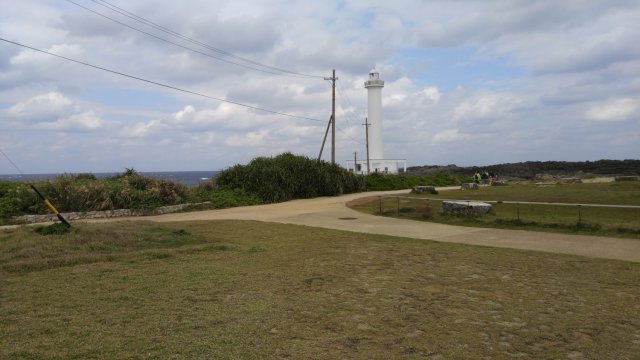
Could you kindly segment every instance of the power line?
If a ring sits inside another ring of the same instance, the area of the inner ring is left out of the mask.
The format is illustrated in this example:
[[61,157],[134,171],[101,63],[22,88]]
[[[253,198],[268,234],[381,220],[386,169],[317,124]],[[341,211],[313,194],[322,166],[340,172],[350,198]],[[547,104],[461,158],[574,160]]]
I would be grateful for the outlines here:
[[343,128],[338,127],[338,130],[344,134],[342,135],[344,135],[351,140],[361,145],[366,145],[360,141],[355,139],[352,137],[342,129]]
[[341,90],[341,86],[339,84],[338,87],[338,92],[340,96],[340,102],[342,107],[345,111],[344,112],[345,118],[349,127],[351,127],[349,120],[349,119],[354,120],[353,115],[354,117],[353,112],[348,112],[347,109],[354,108],[353,105],[351,105],[345,104],[344,100],[346,99],[343,90]]
[[155,85],[190,94],[202,97],[232,104],[252,109],[283,116],[319,122],[324,122],[323,120],[302,116],[295,115],[258,107],[208,95],[189,90],[184,89],[135,76],[102,67],[66,57],[64,56],[52,53],[16,42],[9,40],[0,37],[0,40],[12,44],[42,53],[46,54],[79,64],[104,71]]
[[207,54],[201,52],[175,43],[144,31],[90,9],[75,2],[70,0],[66,1],[82,8],[95,14],[147,35],[186,49],[229,63],[251,69],[277,75],[300,77],[322,78],[323,76],[306,74],[292,71],[264,64],[253,60],[238,56],[227,51],[217,48],[184,35],[132,13],[106,1],[100,0],[89,0],[110,10],[118,13],[128,18],[175,37],[189,42],[220,54],[226,56],[246,62],[266,69],[261,69],[243,64],[239,64],[230,60],[224,59]]
[[247,58],[242,57],[199,41],[160,25],[121,8],[113,4],[103,0],[89,0],[95,3],[108,8],[113,11],[117,12],[136,21],[141,22],[147,25],[174,36],[201,46],[224,55],[238,59],[249,63],[285,73],[308,77],[321,78],[324,76],[300,73],[264,64]]
[[[361,142],[360,141],[353,138],[340,127],[336,125],[339,131],[343,133],[347,138],[361,145],[365,144]],[[348,116],[346,110],[345,112],[345,118],[347,121],[347,126],[350,127],[349,121]],[[336,82],[339,94],[343,94],[340,91],[340,87],[339,82]],[[332,85],[328,83],[326,83],[329,88],[330,90],[332,86]],[[337,97],[337,98],[340,102],[342,99],[341,97]],[[345,107],[343,106],[343,108],[347,108]]]
[[18,172],[18,173],[24,177],[24,173],[21,170],[9,157],[1,148],[0,150],[0,154],[1,152],[4,156],[13,166]]
[[356,113],[356,117],[358,115],[356,109],[356,108],[351,101],[346,91],[342,88],[340,84],[338,84],[338,89],[340,93],[345,99],[348,105],[352,108],[353,108]]
[[238,66],[275,75],[280,75],[298,77],[303,77],[303,76],[283,74],[263,69],[258,68],[248,65],[242,64],[235,62],[219,57],[185,46],[164,38],[158,36],[137,28],[102,14],[77,3],[71,0],[65,0],[68,2],[86,10],[104,18],[141,33],[159,40],[190,51],[224,62],[237,66]]

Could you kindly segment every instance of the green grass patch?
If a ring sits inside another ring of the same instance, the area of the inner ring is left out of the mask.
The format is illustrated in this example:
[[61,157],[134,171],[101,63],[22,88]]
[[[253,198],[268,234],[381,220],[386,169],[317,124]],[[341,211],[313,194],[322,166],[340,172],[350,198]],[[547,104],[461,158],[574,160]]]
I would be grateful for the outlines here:
[[[448,216],[443,214],[441,201],[416,200],[388,197],[381,201],[374,199],[367,203],[357,203],[352,208],[367,213],[466,226],[489,227],[584,234],[621,237],[640,238],[640,209],[610,208],[520,204],[492,204],[492,209],[489,214],[478,216]],[[548,202],[561,203],[628,205],[640,205],[640,182],[619,183],[570,184],[547,187],[521,184],[493,187],[482,187],[478,190],[462,191],[458,190],[420,196],[415,194],[407,195],[414,198],[453,199],[475,201],[491,200],[496,201]],[[429,208],[429,215],[425,216],[425,208]]]
[[[236,221],[212,221],[158,225],[146,222],[79,224],[75,232],[46,239],[25,227],[0,232],[0,359],[73,358],[309,359],[365,358],[370,359],[481,358],[634,358],[640,351],[640,264],[536,252],[442,243],[279,224]],[[177,247],[159,248],[148,236],[189,237],[199,240]],[[42,267],[39,271],[18,268],[25,262],[42,263],[44,259],[68,262],[63,266]],[[223,247],[240,251],[220,251]]]
[[60,235],[68,233],[72,229],[69,225],[62,223],[56,223],[46,226],[36,226],[34,229],[35,232],[41,235]]

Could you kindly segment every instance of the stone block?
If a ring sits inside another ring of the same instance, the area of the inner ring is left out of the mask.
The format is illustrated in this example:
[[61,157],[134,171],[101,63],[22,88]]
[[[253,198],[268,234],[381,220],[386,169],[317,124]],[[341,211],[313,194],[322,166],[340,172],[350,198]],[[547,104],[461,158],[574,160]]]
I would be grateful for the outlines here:
[[462,184],[461,185],[461,190],[471,190],[478,189],[479,187],[477,183],[464,183]]
[[434,186],[416,186],[412,189],[411,193],[425,193],[436,194],[438,193]]
[[486,203],[482,202],[472,201],[443,201],[443,213],[451,215],[477,215],[484,214],[488,213],[491,209],[491,204]]

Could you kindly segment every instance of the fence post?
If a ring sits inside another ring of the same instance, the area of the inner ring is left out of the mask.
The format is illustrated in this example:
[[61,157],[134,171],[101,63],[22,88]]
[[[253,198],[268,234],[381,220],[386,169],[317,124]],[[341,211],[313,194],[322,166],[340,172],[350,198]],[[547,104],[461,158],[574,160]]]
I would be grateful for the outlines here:
[[382,216],[382,196],[379,196],[379,212]]
[[581,225],[581,205],[577,205],[578,211],[578,227],[582,226]]
[[399,216],[400,206],[400,200],[398,195],[397,198],[397,207],[396,216]]
[[520,221],[519,205],[519,203],[516,203],[517,211],[517,220]]

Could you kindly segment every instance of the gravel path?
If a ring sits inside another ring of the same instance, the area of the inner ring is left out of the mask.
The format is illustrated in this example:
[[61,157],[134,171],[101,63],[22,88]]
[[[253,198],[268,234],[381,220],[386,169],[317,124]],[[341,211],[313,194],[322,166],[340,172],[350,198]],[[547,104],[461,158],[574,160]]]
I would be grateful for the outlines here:
[[[406,190],[402,191],[361,193],[332,197],[289,201],[284,203],[185,213],[169,214],[143,218],[150,221],[165,222],[232,219],[237,220],[252,220],[301,225],[358,232],[449,242],[550,252],[640,262],[640,240],[617,238],[547,233],[516,230],[508,230],[465,227],[383,217],[365,214],[346,208],[347,202],[363,197],[393,194],[407,194]],[[93,221],[123,221],[117,219]],[[129,220],[139,220],[142,218],[129,218]]]

